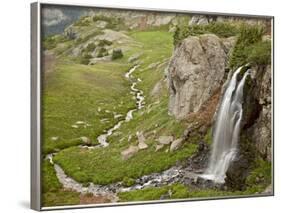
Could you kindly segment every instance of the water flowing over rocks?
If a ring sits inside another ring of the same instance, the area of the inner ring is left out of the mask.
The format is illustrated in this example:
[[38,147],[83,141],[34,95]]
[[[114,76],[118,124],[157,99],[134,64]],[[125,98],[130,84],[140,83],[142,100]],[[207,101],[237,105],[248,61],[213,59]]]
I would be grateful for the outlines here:
[[[134,81],[133,80],[132,73],[137,69],[138,65],[134,65],[125,75],[125,76],[128,80],[133,81],[132,84],[131,87],[131,91],[136,100],[136,106],[138,106],[134,109],[129,110],[126,115],[125,120],[121,120],[111,128],[107,130],[105,134],[100,135],[97,139],[101,147],[106,147],[109,145],[107,141],[107,137],[111,136],[114,132],[115,131],[120,128],[123,122],[129,122],[132,118],[133,120],[133,112],[134,112],[143,108],[144,106],[144,100],[143,91],[136,88],[137,82],[139,81]],[[142,144],[141,144],[143,148],[146,145]],[[110,111],[107,112],[110,113]]]
[[173,55],[168,68],[168,75],[170,95],[169,106],[169,112],[178,119],[184,119],[189,113],[198,111],[204,102],[208,100],[221,85],[225,72],[227,56],[221,41],[216,35],[210,34],[206,34],[201,36],[191,36],[183,40],[180,46],[176,48]]
[[242,103],[243,105],[243,92],[245,81],[249,74],[249,71],[245,72],[244,76],[239,82],[237,78],[241,71],[243,67],[239,67],[235,72],[232,77],[224,94],[218,113],[214,129],[215,129],[213,137],[213,143],[210,161],[206,174],[201,177],[213,180],[219,183],[224,183],[225,175],[230,165],[235,158],[238,151],[237,149],[241,127],[241,123],[243,112]]

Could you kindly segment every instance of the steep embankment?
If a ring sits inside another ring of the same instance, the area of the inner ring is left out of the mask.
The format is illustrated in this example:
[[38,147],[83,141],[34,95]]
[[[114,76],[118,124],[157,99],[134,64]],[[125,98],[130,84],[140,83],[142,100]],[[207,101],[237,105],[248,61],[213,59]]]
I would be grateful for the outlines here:
[[[222,104],[222,98],[233,74],[235,68],[244,64],[249,64],[239,73],[237,81],[239,81],[248,68],[251,68],[244,87],[243,114],[242,121],[240,126],[241,130],[239,137],[238,152],[235,158],[230,164],[226,174],[226,186],[232,189],[244,190],[256,187],[257,192],[263,190],[267,185],[271,183],[271,171],[270,167],[271,155],[271,79],[270,58],[271,54],[270,41],[263,27],[266,23],[246,25],[238,25],[217,23],[208,25],[208,20],[204,24],[194,27],[190,26],[186,28],[177,30],[175,36],[177,46],[175,50],[168,69],[170,96],[169,110],[177,119],[185,119],[191,123],[186,130],[186,137],[196,134],[203,135],[207,133],[206,139],[210,140],[210,134],[207,130],[216,119],[215,111],[218,111],[220,104]],[[204,32],[211,32],[217,35],[204,34]],[[216,99],[219,90],[221,95]],[[212,116],[205,116],[207,113]],[[220,27],[220,31],[216,26],[216,25]],[[223,29],[228,32],[224,33]],[[205,164],[201,161],[201,165]]]

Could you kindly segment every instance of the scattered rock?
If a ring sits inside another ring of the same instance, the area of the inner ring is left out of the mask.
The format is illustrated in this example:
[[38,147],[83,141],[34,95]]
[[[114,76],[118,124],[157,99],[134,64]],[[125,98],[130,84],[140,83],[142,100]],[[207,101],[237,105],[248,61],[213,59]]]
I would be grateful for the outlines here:
[[164,144],[157,144],[156,147],[155,151],[157,152],[158,151],[164,147]]
[[136,134],[138,139],[138,148],[140,149],[144,149],[148,148],[148,146],[145,142],[145,138],[142,131],[141,132],[137,132]]
[[139,149],[144,149],[148,148],[148,145],[145,143],[139,143],[138,145]]
[[103,124],[104,123],[109,122],[109,119],[105,118],[100,120]]
[[266,189],[261,193],[266,194],[273,194],[273,187],[271,183],[270,185],[266,187]]
[[86,124],[86,122],[82,121],[77,121],[76,123],[77,125]]
[[175,151],[181,147],[182,145],[184,140],[182,139],[184,138],[180,138],[175,140],[171,143],[170,150],[171,151]]
[[82,142],[88,145],[92,144],[91,143],[91,140],[87,137],[83,136],[79,138],[83,141]]
[[114,114],[114,119],[115,119],[119,118],[123,116],[122,114],[116,114],[115,116]]
[[141,53],[137,53],[135,54],[130,57],[129,56],[128,62],[131,63],[137,60],[138,58],[139,60],[139,57],[143,54]]
[[174,139],[173,136],[161,136],[158,138],[158,142],[161,144],[166,145],[170,144],[173,140]]
[[137,153],[139,149],[138,146],[135,146],[131,145],[130,147],[122,151],[121,153],[123,160],[126,160],[130,158],[135,154]]
[[53,137],[51,137],[51,138],[52,141],[56,141],[60,138],[57,136]]

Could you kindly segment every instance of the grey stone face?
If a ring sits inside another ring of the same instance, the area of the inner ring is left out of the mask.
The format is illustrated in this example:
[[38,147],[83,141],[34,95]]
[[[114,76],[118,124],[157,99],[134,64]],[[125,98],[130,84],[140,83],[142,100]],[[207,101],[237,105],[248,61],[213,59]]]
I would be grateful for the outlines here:
[[170,92],[169,112],[178,119],[184,119],[190,112],[197,112],[205,101],[207,101],[220,86],[224,76],[227,56],[224,50],[224,47],[221,41],[216,35],[210,34],[206,34],[201,36],[192,36],[187,38],[182,41],[181,45],[177,47],[171,60],[168,69],[169,88]]

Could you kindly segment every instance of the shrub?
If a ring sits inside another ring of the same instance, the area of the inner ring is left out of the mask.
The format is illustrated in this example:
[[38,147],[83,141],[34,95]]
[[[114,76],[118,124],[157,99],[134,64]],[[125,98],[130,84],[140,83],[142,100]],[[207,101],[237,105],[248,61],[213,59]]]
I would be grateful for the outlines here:
[[269,41],[262,41],[264,42],[259,42],[247,48],[248,56],[248,57],[247,61],[252,64],[257,65],[266,65],[271,63],[271,42]]
[[123,186],[128,187],[129,187],[135,184],[135,180],[131,178],[127,177],[124,177],[122,183]]
[[58,43],[62,43],[67,41],[69,40],[65,37],[61,35],[55,35],[51,36],[47,36],[47,37],[43,39],[43,48],[48,50],[53,49],[57,46]]
[[86,19],[88,18],[88,16],[84,16],[86,17],[83,17],[77,21],[72,25],[77,26],[89,26],[90,24],[90,20]]
[[104,40],[100,40],[98,44],[98,46],[103,47],[104,46],[108,46],[112,45],[112,42],[108,40],[102,39]]
[[107,16],[101,15],[96,15],[93,17],[93,21],[96,21],[94,22],[98,21],[102,21],[111,22],[112,20],[113,19]]
[[90,60],[92,57],[90,54],[86,53],[87,54],[83,54],[80,60],[80,63],[83,64],[88,65],[90,61]]
[[264,32],[264,28],[260,26],[258,26],[242,25],[234,48],[232,54],[230,58],[229,66],[234,69],[244,64],[248,63],[248,59],[249,53],[253,50],[249,49],[254,47],[253,45],[262,40],[262,36]]
[[271,183],[271,163],[264,160],[260,158],[258,158],[255,163],[255,166],[249,174],[249,175],[246,180],[246,185],[249,187],[251,187],[259,185],[263,188],[267,186]]
[[56,47],[56,43],[54,38],[53,36],[49,36],[45,38],[43,42],[43,48],[48,50],[52,49]]
[[96,46],[94,43],[89,43],[86,48],[83,49],[83,52],[88,52],[86,53],[93,52],[95,50]]
[[115,49],[114,51],[113,49],[112,56],[112,60],[118,59],[123,57],[123,54],[121,49]]
[[98,58],[103,57],[108,55],[108,51],[103,47],[99,49],[97,55]]
[[190,26],[186,25],[182,26],[177,26],[176,30],[175,30],[173,38],[174,38],[174,44],[175,46],[179,44],[183,39],[188,37],[189,36],[194,36],[203,34],[207,33],[211,33],[215,34],[220,37],[228,37],[232,36],[237,35],[239,31],[239,27],[236,25],[230,23],[220,22],[213,22],[207,25],[194,25]]

